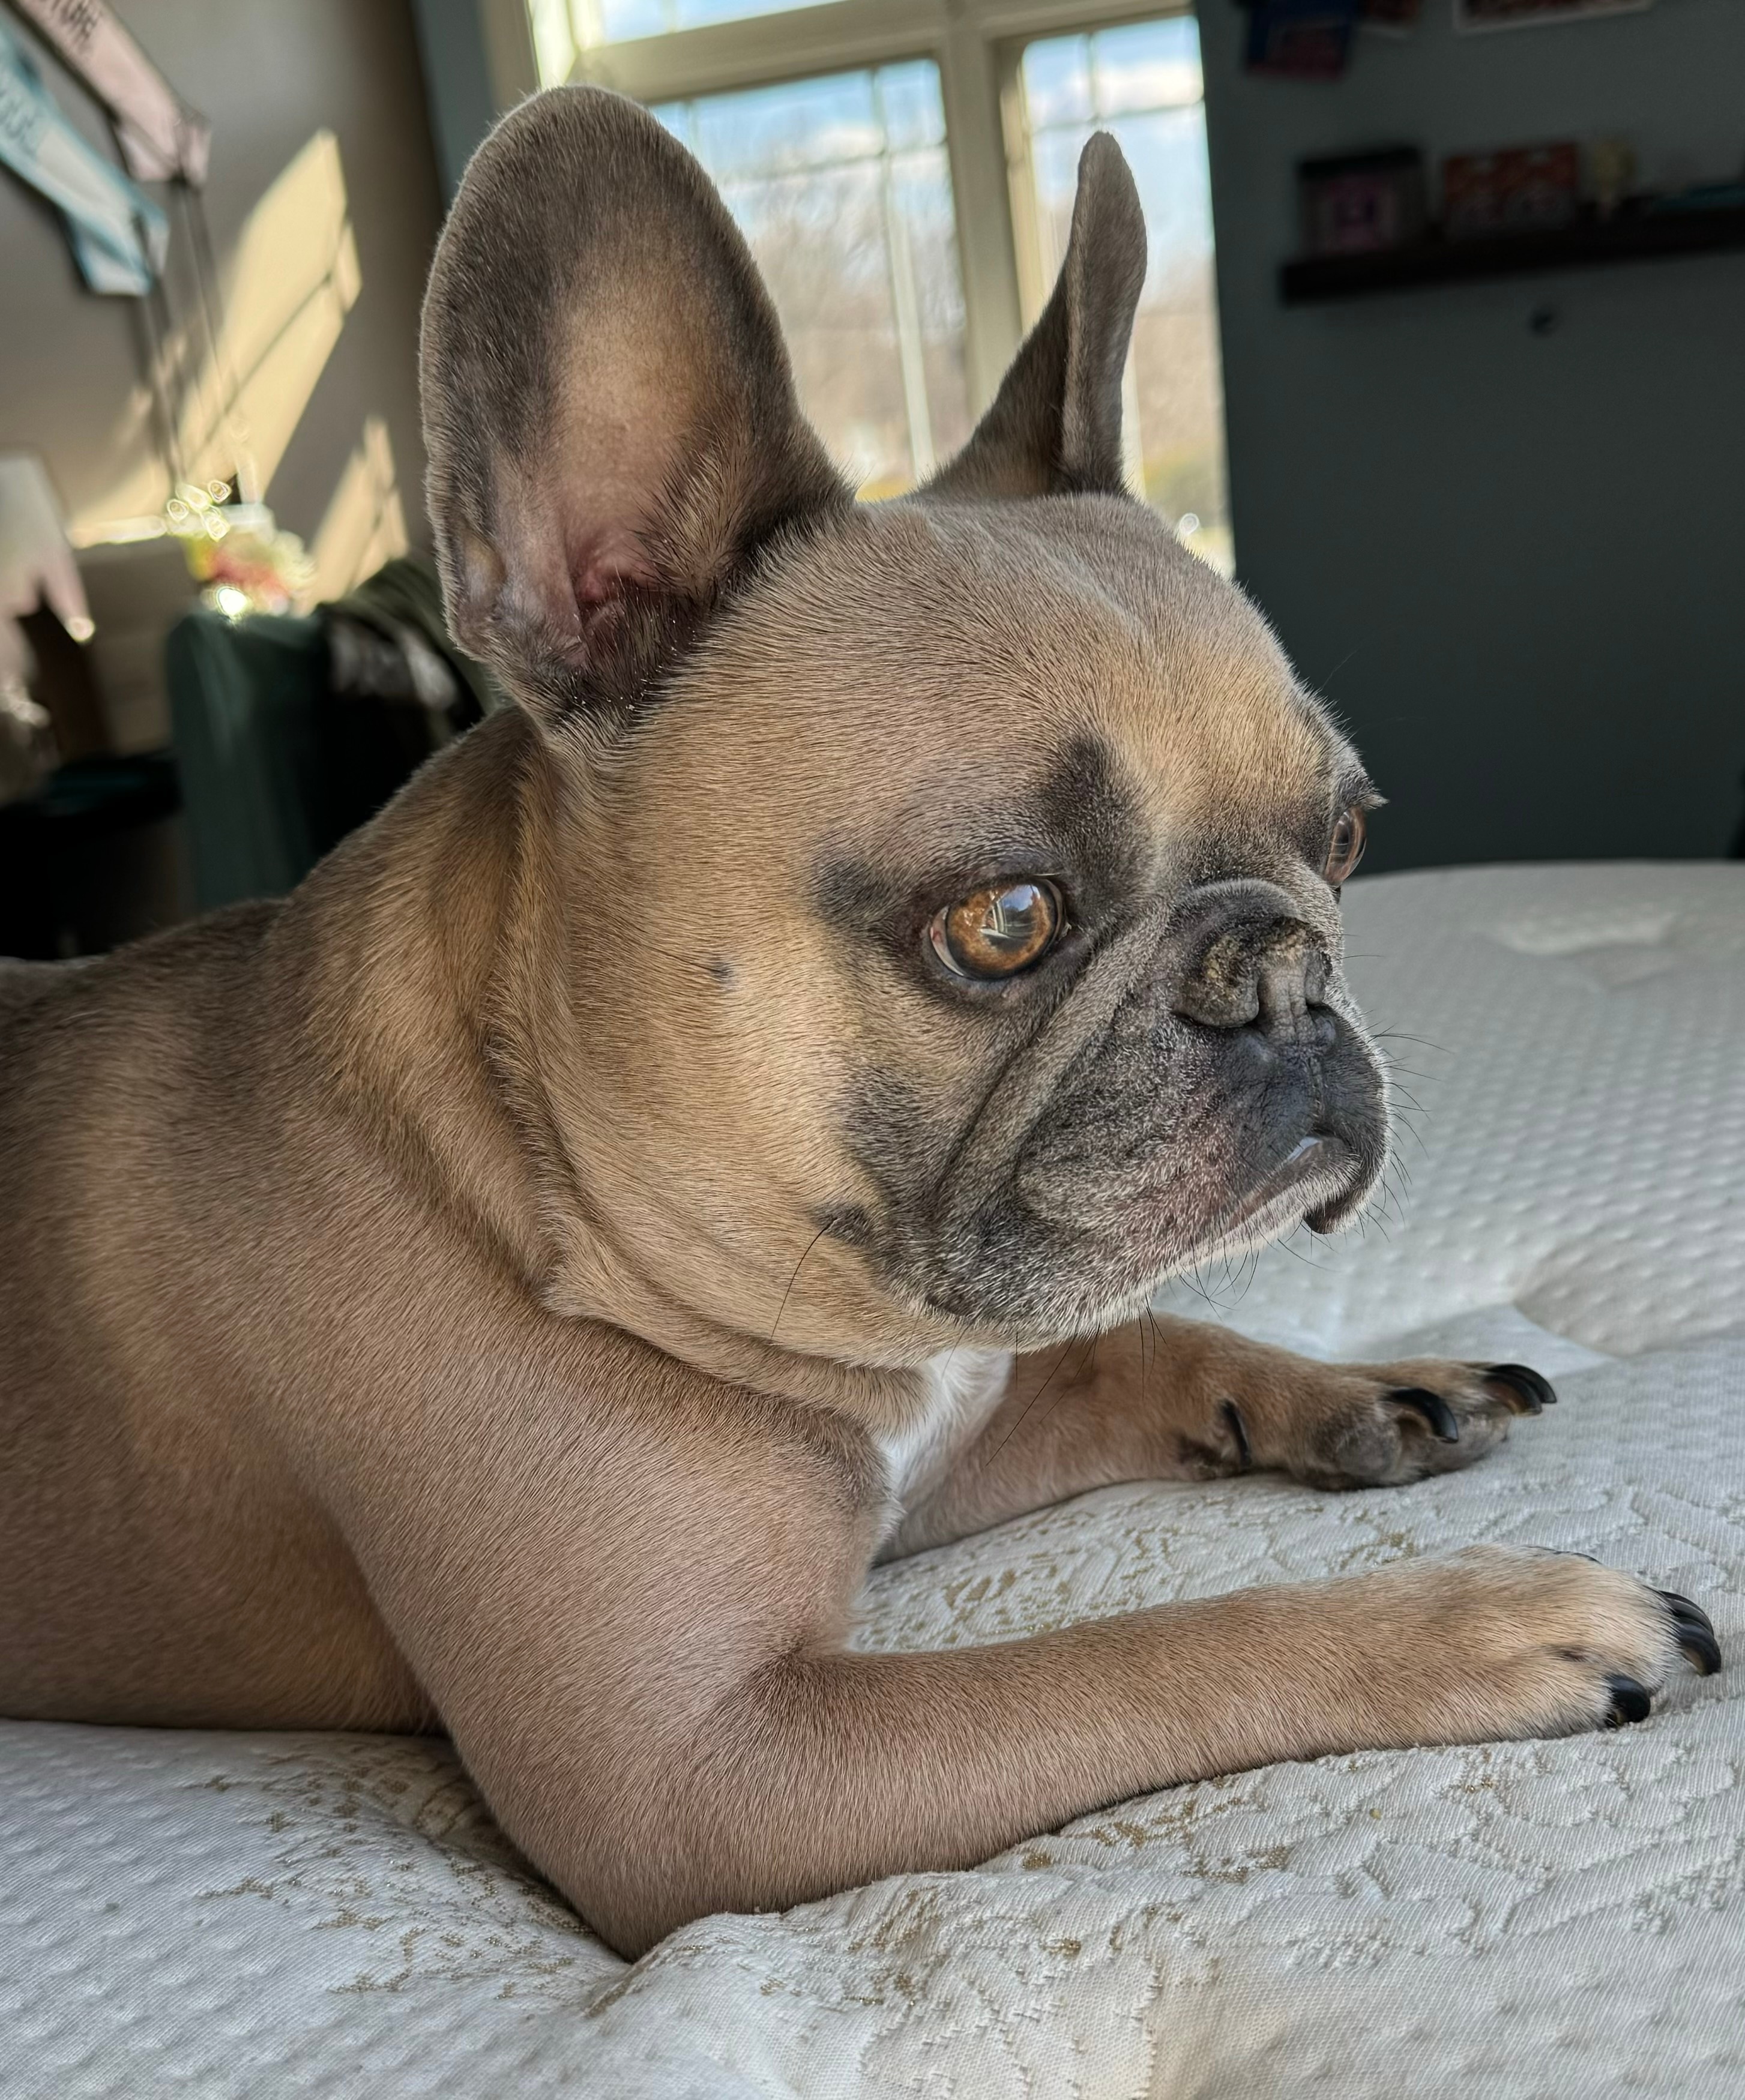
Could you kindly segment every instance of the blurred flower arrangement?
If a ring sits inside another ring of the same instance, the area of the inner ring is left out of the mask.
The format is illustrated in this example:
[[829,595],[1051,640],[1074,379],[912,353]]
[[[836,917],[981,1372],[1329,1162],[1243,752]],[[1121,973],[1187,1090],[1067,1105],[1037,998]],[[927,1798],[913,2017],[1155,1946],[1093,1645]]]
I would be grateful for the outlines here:
[[201,602],[234,620],[252,612],[289,612],[314,580],[314,565],[298,536],[278,529],[272,512],[263,505],[231,502],[231,485],[215,479],[202,486],[180,483],[165,506],[166,530],[182,541],[190,571],[201,586]]

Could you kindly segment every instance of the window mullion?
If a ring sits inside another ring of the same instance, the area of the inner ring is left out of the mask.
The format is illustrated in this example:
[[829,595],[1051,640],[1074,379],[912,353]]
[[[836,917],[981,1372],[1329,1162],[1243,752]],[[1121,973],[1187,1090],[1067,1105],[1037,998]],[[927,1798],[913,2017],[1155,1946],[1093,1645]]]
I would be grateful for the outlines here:
[[1022,325],[1027,330],[1034,325],[1045,302],[1053,275],[1037,202],[1037,193],[1023,66],[1023,44],[1013,40],[997,48],[1002,133],[1006,157],[1009,207],[1011,214]]
[[1022,337],[1022,318],[996,50],[974,23],[954,12],[937,47],[965,312],[965,373],[971,415],[979,415],[989,405]]
[[906,219],[898,192],[881,75],[877,70],[872,75],[872,99],[881,138],[878,163],[888,271],[910,448],[912,474],[917,481],[925,480],[934,470],[936,461],[926,384],[925,352],[916,280]]

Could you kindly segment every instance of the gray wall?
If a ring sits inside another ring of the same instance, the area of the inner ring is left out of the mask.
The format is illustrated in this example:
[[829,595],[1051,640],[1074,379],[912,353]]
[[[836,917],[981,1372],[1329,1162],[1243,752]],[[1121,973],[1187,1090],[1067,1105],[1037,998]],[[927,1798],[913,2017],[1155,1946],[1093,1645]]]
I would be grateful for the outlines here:
[[431,124],[444,196],[452,201],[469,159],[493,124],[497,113],[484,33],[476,0],[411,0],[428,89]]
[[1239,569],[1303,671],[1347,718],[1391,804],[1372,832],[1374,867],[1482,859],[1721,854],[1740,817],[1745,752],[1745,253],[1392,295],[1339,307],[1286,310],[1277,302],[1275,265],[1295,248],[1293,163],[1303,156],[1404,140],[1442,153],[1570,136],[1629,135],[1650,183],[1734,176],[1745,161],[1745,7],[1738,0],[1663,0],[1650,13],[1475,37],[1453,34],[1447,0],[1425,0],[1425,21],[1407,42],[1363,35],[1346,79],[1329,86],[1255,80],[1239,68],[1242,18],[1230,0],[1204,0],[1202,13]]
[[[214,133],[206,214],[221,262],[250,211],[313,135],[325,127],[337,135],[363,286],[267,493],[281,523],[307,538],[319,526],[371,417],[386,422],[407,526],[415,540],[424,535],[416,360],[418,309],[441,204],[412,14],[404,0],[126,0],[118,11],[174,86],[213,121]],[[64,503],[75,513],[113,484],[130,459],[148,456],[149,433],[126,407],[139,382],[136,302],[95,298],[81,289],[57,216],[7,173],[0,173],[0,449],[32,446],[44,453]],[[110,152],[104,121],[80,88],[50,60],[43,65],[62,111]],[[187,309],[186,234],[174,210],[176,288]]]

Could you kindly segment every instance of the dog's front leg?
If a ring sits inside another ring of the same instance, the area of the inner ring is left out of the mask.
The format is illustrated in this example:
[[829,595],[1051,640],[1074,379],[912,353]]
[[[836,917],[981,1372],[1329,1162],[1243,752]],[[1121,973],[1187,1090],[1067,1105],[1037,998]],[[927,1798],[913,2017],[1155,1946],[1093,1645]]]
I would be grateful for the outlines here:
[[[628,1953],[706,1911],[783,1907],[895,1872],[961,1867],[1085,1811],[1165,1785],[1322,1752],[1568,1731],[1641,1713],[1680,1648],[1712,1660],[1712,1639],[1690,1608],[1583,1558],[1489,1548],[1328,1583],[1288,1586],[1147,1611],[982,1649],[924,1654],[850,1652],[844,1638],[886,1504],[884,1472],[871,1438],[843,1418],[718,1384],[611,1333],[524,1314],[529,1347],[448,1348],[422,1380],[405,1377],[406,1355],[359,1333],[348,1369],[400,1368],[343,1416],[343,1438],[311,1452],[372,1594],[500,1821],[592,1924]],[[435,1343],[460,1340],[433,1302],[428,1326]]]
[[1394,1485],[1471,1464],[1505,1438],[1514,1415],[1536,1414],[1555,1396],[1545,1379],[1527,1368],[1425,1359],[1376,1364],[1324,1364],[1248,1340],[1208,1322],[1151,1316],[1103,1335],[1015,1360],[1005,1394],[983,1429],[938,1480],[923,1485],[886,1551],[891,1555],[920,1551],[1095,1487],[1146,1478],[1209,1479],[1255,1470],[1277,1470],[1323,1489]]

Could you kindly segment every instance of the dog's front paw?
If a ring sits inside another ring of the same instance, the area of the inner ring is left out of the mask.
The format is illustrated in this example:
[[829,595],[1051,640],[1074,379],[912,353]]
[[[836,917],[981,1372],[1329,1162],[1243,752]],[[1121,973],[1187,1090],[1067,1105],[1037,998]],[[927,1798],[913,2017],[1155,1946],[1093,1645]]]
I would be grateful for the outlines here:
[[1447,1560],[1398,1563],[1356,1585],[1372,1617],[1361,1641],[1372,1650],[1376,1613],[1387,1629],[1383,1648],[1365,1670],[1375,1698],[1393,1711],[1377,1738],[1395,1744],[1550,1736],[1641,1721],[1680,1657],[1703,1676],[1721,1668],[1721,1653],[1708,1618],[1694,1603],[1578,1555],[1490,1546],[1470,1548]]
[[1217,1476],[1259,1467],[1282,1471],[1308,1484],[1330,1490],[1397,1485],[1470,1466],[1505,1440],[1514,1417],[1540,1414],[1557,1396],[1546,1379],[1525,1365],[1474,1364],[1429,1359],[1381,1364],[1323,1365],[1296,1357],[1286,1379],[1274,1374],[1244,1389],[1239,1381],[1219,1401],[1211,1433],[1184,1454],[1195,1470]]

